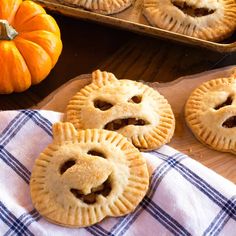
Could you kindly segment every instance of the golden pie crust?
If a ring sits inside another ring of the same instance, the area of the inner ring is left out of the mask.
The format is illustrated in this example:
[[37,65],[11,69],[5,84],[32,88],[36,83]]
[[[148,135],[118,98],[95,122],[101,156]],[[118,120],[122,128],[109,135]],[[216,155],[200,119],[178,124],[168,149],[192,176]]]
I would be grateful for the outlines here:
[[220,151],[226,152],[230,152],[236,155],[236,76],[233,76],[229,78],[220,78],[208,81],[204,83],[199,87],[193,91],[188,100],[185,107],[185,115],[186,121],[193,133],[201,142],[214,149]]
[[111,130],[116,131],[128,138],[136,147],[142,150],[150,150],[158,148],[169,141],[173,135],[175,126],[175,119],[170,105],[166,99],[156,91],[148,86],[141,83],[129,80],[118,80],[112,73],[104,72],[98,70],[92,73],[92,83],[79,91],[69,102],[67,107],[66,118],[67,121],[73,123],[77,129],[81,129],[94,128]]
[[113,14],[120,12],[131,6],[132,2],[132,0],[59,0],[60,2],[64,4],[83,8],[87,10],[102,14],[106,15]]
[[144,5],[143,12],[148,21],[154,26],[171,31],[182,34],[206,40],[213,41],[220,41],[228,37],[235,31],[236,27],[236,4],[235,0],[201,0],[197,1],[193,0],[144,0]]
[[57,224],[70,227],[85,227],[97,223],[107,216],[111,216],[115,217],[124,215],[132,212],[144,197],[148,188],[149,182],[149,176],[145,160],[137,149],[121,135],[115,132],[97,129],[83,130],[77,132],[71,123],[59,123],[53,125],[53,143],[48,146],[40,155],[35,162],[30,182],[30,189],[33,204],[40,214],[50,221]]

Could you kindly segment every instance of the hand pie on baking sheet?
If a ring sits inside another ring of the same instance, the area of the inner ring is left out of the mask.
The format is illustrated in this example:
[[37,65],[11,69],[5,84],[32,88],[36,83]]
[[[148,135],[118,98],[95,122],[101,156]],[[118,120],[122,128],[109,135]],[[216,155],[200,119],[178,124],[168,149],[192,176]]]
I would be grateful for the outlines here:
[[85,227],[96,223],[108,216],[121,216],[132,212],[144,197],[147,191],[149,183],[149,177],[146,162],[139,151],[124,137],[116,132],[94,129],[76,131],[71,123],[56,123],[53,127],[54,141],[40,155],[36,160],[32,173],[30,184],[31,195],[33,204],[40,214],[53,223],[70,227]]
[[92,73],[92,83],[79,91],[68,103],[66,115],[66,120],[74,124],[74,126],[78,129],[96,128],[116,131],[122,134],[138,148],[142,150],[149,150],[157,148],[170,141],[174,131],[175,125],[175,119],[171,107],[166,99],[156,91],[150,87],[141,83],[129,80],[118,80],[112,73],[104,72],[98,70]]
[[79,7],[83,8],[87,10],[106,15],[113,14],[120,12],[131,6],[132,2],[132,0],[97,0],[99,1],[93,0],[57,0],[59,1],[63,4],[70,5],[75,7]]
[[235,0],[198,0],[200,1],[192,0],[144,0],[144,5],[143,12],[149,22],[154,26],[171,31],[182,34],[206,40],[213,41],[220,41],[230,36],[236,29],[236,4]]
[[213,80],[208,81],[204,83],[199,87],[193,91],[188,100],[185,107],[185,115],[186,121],[195,136],[203,143],[216,150],[226,152],[230,152],[236,154],[236,77],[234,76],[228,78],[221,78]]

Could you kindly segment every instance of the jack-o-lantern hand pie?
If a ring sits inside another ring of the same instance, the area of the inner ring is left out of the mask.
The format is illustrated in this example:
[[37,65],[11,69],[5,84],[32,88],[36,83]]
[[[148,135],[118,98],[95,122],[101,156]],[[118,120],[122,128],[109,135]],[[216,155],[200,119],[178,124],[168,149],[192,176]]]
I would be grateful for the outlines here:
[[143,12],[149,22],[153,25],[167,30],[186,35],[206,40],[213,41],[220,41],[226,38],[232,34],[236,29],[236,4],[235,0],[166,0],[144,0],[144,7]]
[[123,136],[115,132],[97,129],[83,130],[77,132],[71,123],[56,123],[53,127],[54,141],[40,155],[36,160],[32,173],[30,184],[31,195],[33,204],[40,214],[50,221],[57,224],[70,227],[82,227],[91,225],[96,223],[108,216],[121,216],[129,213],[133,211],[146,194],[149,183],[149,176],[146,163],[140,152]]
[[155,149],[170,141],[174,131],[175,121],[171,107],[166,99],[156,91],[150,87],[139,82],[128,80],[118,80],[112,73],[104,72],[98,70],[92,73],[92,83],[79,91],[68,103],[66,115],[66,120],[74,124],[74,126],[78,129],[96,128],[116,131],[122,134],[138,148],[142,150],[150,150]]
[[185,106],[185,115],[186,121],[195,136],[204,144],[216,150],[226,152],[230,152],[236,155],[236,74],[228,78],[220,78],[208,81],[204,83],[194,90],[190,96]]
[[94,0],[58,0],[63,4],[68,5],[74,7],[78,7],[97,13],[107,15],[118,13],[122,11],[131,6],[131,5],[133,1],[131,0],[98,0],[100,1]]

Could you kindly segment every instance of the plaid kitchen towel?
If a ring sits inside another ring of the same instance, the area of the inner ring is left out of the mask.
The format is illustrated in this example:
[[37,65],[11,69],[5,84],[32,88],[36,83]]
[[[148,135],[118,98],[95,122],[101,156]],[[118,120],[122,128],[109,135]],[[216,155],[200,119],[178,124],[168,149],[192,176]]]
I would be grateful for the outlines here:
[[30,198],[29,185],[31,172],[34,161],[42,150],[51,142],[52,136],[51,129],[52,123],[57,122],[62,118],[62,114],[49,111],[21,110],[0,112],[0,235],[37,235],[41,236],[62,235],[74,235],[85,236],[89,235],[102,236],[116,236],[127,235],[131,236],[182,235],[224,235],[228,236],[236,235],[236,186],[232,183],[185,155],[167,146],[163,146],[161,149],[143,154],[146,158],[151,175],[150,187],[146,196],[133,213],[123,217],[105,219],[100,223],[90,227],[79,229],[70,229],[52,224],[42,218],[33,206]]

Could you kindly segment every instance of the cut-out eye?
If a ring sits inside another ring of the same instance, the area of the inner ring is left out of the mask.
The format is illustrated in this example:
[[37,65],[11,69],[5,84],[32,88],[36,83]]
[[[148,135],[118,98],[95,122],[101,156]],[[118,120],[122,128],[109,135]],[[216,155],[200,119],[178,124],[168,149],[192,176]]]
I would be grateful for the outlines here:
[[85,203],[88,204],[92,204],[96,203],[97,197],[99,195],[104,195],[102,196],[106,197],[110,194],[112,187],[111,189],[111,185],[109,177],[108,178],[102,185],[101,185],[95,188],[93,188],[91,189],[91,193],[86,195],[81,192],[83,191],[76,189],[70,189],[71,193],[77,198],[81,200]]
[[200,17],[212,14],[216,11],[215,10],[206,8],[202,7],[204,8],[199,8],[192,6],[188,5],[186,2],[180,1],[174,1],[172,0],[172,4],[184,13],[190,16],[195,17]]
[[93,149],[91,150],[89,150],[88,153],[89,155],[98,156],[104,158],[106,158],[104,154],[104,153],[101,152],[97,150]]
[[137,104],[141,102],[142,100],[142,96],[141,95],[138,95],[134,96],[128,100],[128,102],[137,103]]
[[104,126],[104,129],[111,130],[113,131],[118,130],[128,125],[142,126],[147,125],[150,123],[142,119],[134,118],[127,118],[125,119],[117,119],[112,121],[108,123]]
[[236,116],[233,116],[229,118],[225,121],[224,122],[222,125],[224,128],[232,128],[236,127]]
[[222,103],[218,105],[213,109],[218,110],[221,108],[225,106],[230,105],[232,104],[233,100],[231,96],[228,96],[228,97],[225,102]]
[[94,104],[95,108],[97,108],[103,111],[110,109],[110,108],[114,105],[105,101],[100,100],[98,99],[99,100],[94,100]]
[[69,160],[67,161],[61,165],[60,170],[60,174],[64,174],[62,173],[66,172],[66,170],[70,168],[77,163],[76,162],[75,160]]

